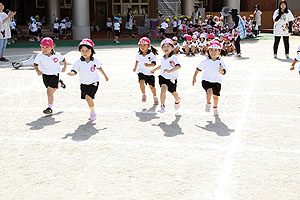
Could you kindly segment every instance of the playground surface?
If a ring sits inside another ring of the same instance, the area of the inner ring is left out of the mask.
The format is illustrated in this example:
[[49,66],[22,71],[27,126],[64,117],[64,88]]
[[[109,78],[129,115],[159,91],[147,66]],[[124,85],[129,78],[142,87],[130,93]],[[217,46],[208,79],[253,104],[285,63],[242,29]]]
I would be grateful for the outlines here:
[[[175,200],[295,200],[300,199],[300,128],[300,77],[298,71],[290,71],[289,69],[300,43],[300,37],[290,37],[290,59],[285,59],[282,40],[279,47],[278,59],[273,58],[273,40],[242,40],[242,58],[223,57],[228,69],[223,81],[219,107],[220,117],[214,117],[212,113],[205,113],[205,93],[201,86],[201,73],[198,77],[196,86],[192,86],[192,78],[196,67],[205,57],[198,54],[194,57],[178,56],[182,66],[179,72],[178,86],[177,90],[182,100],[182,105],[179,111],[174,111],[174,98],[168,92],[166,103],[166,113],[158,113],[159,106],[154,106],[150,89],[145,90],[148,98],[146,103],[142,103],[137,76],[133,71],[138,45],[96,46],[96,56],[103,64],[103,68],[110,79],[107,83],[102,76],[95,101],[95,106],[98,119],[94,122],[88,121],[89,111],[86,102],[80,99],[80,93],[78,76],[70,77],[64,73],[60,74],[67,86],[66,90],[60,89],[55,93],[54,114],[46,117],[42,112],[47,106],[46,90],[41,79],[31,67],[24,67],[17,70],[13,69],[10,63],[0,63],[0,147],[0,198],[5,200],[60,199],[148,200],[152,199]],[[7,48],[6,57],[11,61],[28,57],[39,52],[39,48]],[[80,56],[77,47],[63,47],[58,45],[56,50],[64,55],[68,63],[67,72]],[[157,89],[159,94],[158,78],[156,77]]]

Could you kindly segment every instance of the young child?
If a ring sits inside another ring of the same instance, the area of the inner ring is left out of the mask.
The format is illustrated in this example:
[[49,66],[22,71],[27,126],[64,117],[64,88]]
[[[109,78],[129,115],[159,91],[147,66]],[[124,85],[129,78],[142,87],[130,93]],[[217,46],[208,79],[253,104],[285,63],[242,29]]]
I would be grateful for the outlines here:
[[55,35],[54,40],[59,40],[59,28],[60,26],[59,19],[56,17],[53,27],[53,31],[54,35]]
[[9,23],[11,30],[11,38],[12,36],[11,41],[11,43],[15,43],[15,42],[17,39],[18,34],[16,20],[14,19]]
[[184,49],[187,56],[190,55],[196,56],[195,55],[195,53],[196,49],[194,45],[192,43],[192,36],[188,35],[185,37],[186,39],[183,43],[183,45],[182,45]]
[[154,103],[157,106],[159,102],[157,97],[156,94],[155,81],[155,77],[151,72],[156,64],[156,56],[154,55],[158,55],[158,54],[157,50],[153,47],[152,48],[150,40],[146,37],[144,37],[139,40],[138,45],[139,43],[139,52],[136,57],[136,63],[133,72],[137,71],[138,75],[139,83],[142,94],[142,102],[146,102],[145,85],[149,84],[149,87],[153,95]]
[[120,43],[120,41],[118,39],[120,35],[120,26],[119,19],[120,18],[116,17],[114,19],[114,26],[115,36],[114,43]]
[[173,24],[172,22],[173,28],[173,32],[174,36],[177,36],[178,32],[178,25],[177,18],[175,15],[173,18]]
[[36,23],[36,19],[32,18],[32,20],[29,26],[30,39],[29,40],[30,42],[34,42],[38,35],[38,28]]
[[164,23],[163,21],[160,26],[161,39],[165,39],[165,32],[167,28],[168,30],[169,25],[168,24],[170,20],[169,18],[166,18]]
[[202,33],[200,36],[200,41],[198,45],[199,45],[199,50],[201,54],[205,54],[206,50],[206,45],[207,47],[206,40],[206,35]]
[[66,27],[67,29],[66,24],[66,19],[63,19],[60,24],[62,35],[63,33],[63,39],[66,40]]
[[230,37],[227,35],[224,36],[224,41],[223,46],[225,51],[227,55],[232,55],[234,51],[234,47],[232,43],[230,41]]
[[112,25],[113,25],[110,17],[109,19],[108,17],[106,25],[107,29],[107,37],[112,37]]
[[[192,38],[192,55],[195,55],[195,53],[199,53],[198,40],[196,39],[198,39],[197,35],[193,35]],[[193,53],[193,48],[195,50]]]
[[[64,72],[66,71],[67,63],[64,57],[64,56],[54,52],[54,44],[52,39],[48,37],[42,39],[40,44],[42,52],[37,55],[34,61],[34,67],[36,71],[39,76],[42,75],[44,84],[47,89],[48,103],[48,107],[43,112],[43,113],[48,114],[52,114],[53,112],[52,108],[53,106],[54,98],[54,94],[55,92],[59,87],[66,88],[66,87],[62,80],[59,79],[59,74],[61,71]],[[64,66],[61,70],[60,64],[60,62],[62,62]]]
[[69,17],[66,17],[66,31],[67,33],[66,34],[67,36],[72,35],[72,23]]
[[107,82],[109,79],[103,70],[101,66],[102,65],[99,60],[93,57],[95,53],[94,49],[94,45],[93,41],[87,38],[85,38],[80,42],[79,46],[79,50],[81,53],[81,58],[75,62],[75,63],[72,67],[72,71],[68,73],[69,76],[73,76],[79,73],[79,79],[81,84],[80,89],[81,87],[81,99],[85,99],[87,102],[91,112],[90,111],[90,116],[89,120],[93,121],[96,120],[96,115],[95,111],[94,102],[93,100],[98,89],[100,77],[99,78],[99,73],[96,71],[98,70],[102,73],[106,80]]
[[[296,63],[300,61],[300,47],[299,45],[297,52],[297,56],[294,60],[292,64],[292,67],[290,69],[292,72],[295,68],[294,65],[295,67]],[[300,64],[299,66],[299,76],[300,74]]]
[[174,44],[174,53],[176,54],[180,53],[180,46],[178,42],[178,39],[175,35],[172,39]]
[[196,78],[199,72],[203,70],[202,79],[202,86],[206,92],[207,103],[205,109],[206,112],[210,112],[211,108],[211,98],[213,94],[214,107],[213,105],[214,116],[219,116],[218,106],[218,102],[220,94],[221,88],[222,79],[222,75],[225,75],[227,69],[223,61],[223,60],[220,59],[221,47],[220,43],[217,41],[211,41],[208,47],[208,58],[207,58],[200,63],[195,72],[192,83],[193,86],[196,82]]
[[160,99],[161,103],[161,108],[160,112],[165,112],[165,108],[166,92],[167,90],[174,96],[175,100],[174,108],[177,110],[180,108],[180,99],[178,94],[176,91],[177,85],[178,71],[181,67],[181,66],[177,58],[174,54],[174,44],[172,40],[168,38],[161,42],[161,47],[164,53],[165,54],[161,60],[161,65],[151,71],[154,75],[155,71],[156,71],[160,69],[159,82],[161,89]]
[[37,33],[37,42],[38,40],[39,42],[42,37],[42,24],[40,20],[40,18],[37,14],[36,18],[37,30],[38,28]]

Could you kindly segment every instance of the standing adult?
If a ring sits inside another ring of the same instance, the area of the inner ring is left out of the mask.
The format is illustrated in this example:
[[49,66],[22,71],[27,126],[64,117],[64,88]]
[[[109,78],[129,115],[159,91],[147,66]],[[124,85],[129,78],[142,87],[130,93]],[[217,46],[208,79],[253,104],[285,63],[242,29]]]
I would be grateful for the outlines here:
[[254,7],[254,13],[253,13],[255,17],[256,24],[258,27],[258,34],[259,34],[261,23],[261,17],[262,13],[260,9],[260,5],[258,4],[257,3]]
[[133,12],[132,8],[128,8],[127,18],[126,23],[126,27],[125,27],[127,31],[127,37],[133,36],[133,37],[135,36],[132,31],[133,31],[134,19]]
[[0,2],[0,33],[1,31],[0,38],[0,61],[2,61],[7,62],[8,60],[2,56],[4,55],[7,44],[7,41],[10,37],[11,39],[11,31],[10,29],[9,22],[12,21],[12,17],[17,14],[15,13],[17,12],[11,12],[7,15],[4,11],[3,13],[4,7],[4,6],[2,2]]
[[201,15],[201,13],[198,6],[196,6],[198,5],[194,6],[194,10],[192,14],[193,23],[195,24],[197,19],[198,21],[199,19],[199,18]]
[[241,57],[241,52],[240,41],[246,37],[246,30],[245,25],[242,18],[240,16],[237,9],[233,9],[229,12],[232,15],[232,19],[234,23],[233,31],[234,33],[234,38],[235,42],[234,42],[236,49],[237,53],[237,57]]
[[282,35],[284,42],[285,52],[286,58],[289,58],[289,38],[290,34],[292,31],[292,26],[294,18],[293,14],[292,13],[288,8],[287,3],[285,0],[281,0],[279,4],[278,9],[274,12],[273,16],[274,24],[274,38],[275,36],[273,49],[274,51],[274,58],[277,58],[277,54],[279,43]]

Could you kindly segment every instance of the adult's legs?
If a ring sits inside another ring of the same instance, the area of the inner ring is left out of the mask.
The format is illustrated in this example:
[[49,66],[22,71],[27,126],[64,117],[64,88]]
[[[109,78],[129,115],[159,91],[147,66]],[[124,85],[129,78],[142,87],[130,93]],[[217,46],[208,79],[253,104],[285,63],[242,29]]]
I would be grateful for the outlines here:
[[285,49],[285,54],[289,54],[289,36],[283,36],[283,38]]
[[274,50],[274,55],[277,55],[278,48],[281,37],[279,36],[275,36],[274,41],[273,52]]
[[235,42],[235,46],[237,51],[237,54],[241,53],[240,43],[241,39],[239,35]]

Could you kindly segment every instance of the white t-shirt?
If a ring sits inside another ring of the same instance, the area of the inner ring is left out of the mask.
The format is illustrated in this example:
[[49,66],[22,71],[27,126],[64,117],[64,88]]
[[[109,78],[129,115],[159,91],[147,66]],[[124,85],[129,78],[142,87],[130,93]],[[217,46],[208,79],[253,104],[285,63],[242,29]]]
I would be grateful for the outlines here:
[[71,21],[67,21],[66,23],[66,27],[69,28],[71,28]]
[[255,20],[257,25],[260,26],[261,26],[261,16],[262,12],[259,10],[257,10],[255,16]]
[[201,42],[201,39],[200,42],[198,44],[199,47],[205,47],[207,45],[206,41]]
[[115,24],[114,22],[114,30],[119,31],[120,29],[120,25],[117,21]]
[[294,20],[294,17],[291,11],[289,10],[288,9],[288,13],[284,13],[279,20],[275,22],[275,18],[279,15],[279,11],[278,9],[274,12],[273,16],[274,24],[274,36],[288,36],[290,35],[287,29],[286,30],[286,26],[289,22]]
[[9,24],[10,20],[9,20],[4,23],[3,24],[3,20],[5,20],[8,16],[5,12],[1,12],[0,15],[0,29],[1,33],[0,35],[0,39],[6,39],[11,38],[11,32]]
[[182,46],[185,47],[187,44],[189,49],[190,48],[193,46],[193,47],[197,47],[197,42],[193,43],[192,41],[189,45],[187,42],[188,41],[184,41]]
[[112,26],[112,22],[107,22],[106,25],[107,27],[111,28]]
[[82,59],[77,60],[73,66],[72,65],[72,70],[77,71],[75,72],[79,73],[79,77],[80,83],[88,85],[92,84],[100,80],[100,77],[97,69],[100,69],[102,65],[102,64],[98,59],[94,58],[94,59],[87,63],[87,62],[80,60]]
[[143,54],[138,53],[136,57],[136,61],[138,61],[138,64],[137,73],[142,73],[146,75],[154,75],[149,72],[155,68],[153,67],[147,67],[144,65],[145,63],[150,64],[153,62],[156,62],[156,56],[151,52],[149,53],[145,56],[141,55]]
[[173,28],[176,28],[177,26],[177,21],[173,21]]
[[40,22],[36,22],[38,29],[42,29],[42,23]]
[[49,56],[42,54],[44,53],[39,53],[36,57],[34,61],[34,64],[37,64],[39,69],[43,74],[50,75],[57,75],[61,70],[60,62],[61,62],[65,60],[64,56],[60,55],[61,54],[56,53],[53,55]]
[[36,23],[32,23],[29,27],[29,29],[33,32],[37,32],[38,28],[37,24]]
[[54,23],[54,29],[59,29],[60,24],[58,23]]
[[168,23],[164,22],[161,23],[161,28],[163,29],[167,29],[168,27]]
[[161,58],[161,68],[160,75],[164,77],[166,79],[174,80],[178,78],[178,70],[174,72],[170,73],[165,73],[164,71],[165,69],[170,70],[172,70],[176,65],[180,65],[180,63],[175,55],[171,55],[173,56],[167,58],[166,60],[165,57]]
[[209,59],[207,58],[200,63],[197,68],[202,71],[203,71],[202,77],[202,81],[203,80],[214,83],[221,83],[222,81],[222,76],[219,71],[219,64],[221,63],[223,69],[227,70],[226,66],[223,60],[218,60],[214,61],[211,59]]
[[66,24],[64,23],[60,23],[61,30],[62,29],[66,29]]
[[9,24],[12,30],[15,30],[16,28],[16,22],[14,21],[10,22]]
[[178,42],[176,45],[174,43],[174,49],[180,49],[180,46]]

